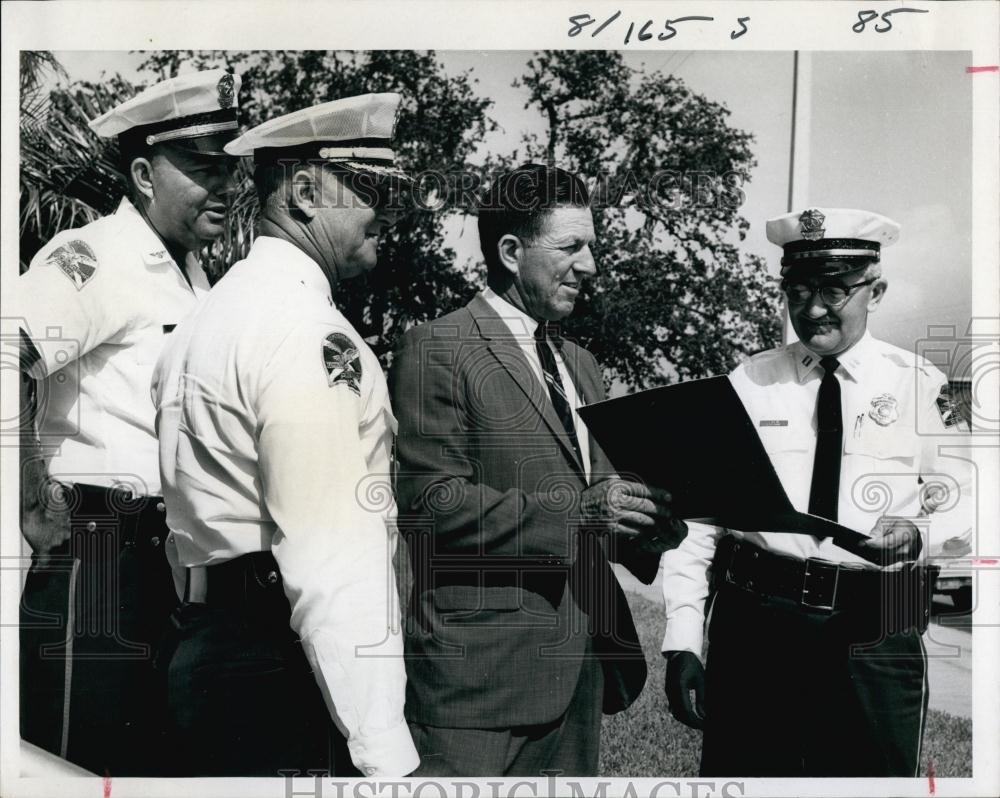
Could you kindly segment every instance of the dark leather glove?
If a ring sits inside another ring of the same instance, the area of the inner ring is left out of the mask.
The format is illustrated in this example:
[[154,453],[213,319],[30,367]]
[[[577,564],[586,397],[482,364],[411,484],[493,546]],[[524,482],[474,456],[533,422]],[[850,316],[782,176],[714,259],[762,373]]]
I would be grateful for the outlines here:
[[[690,651],[667,651],[665,655],[667,662],[664,690],[668,700],[671,713],[675,719],[688,726],[697,729],[704,729],[704,707],[705,685],[704,669],[698,657]],[[691,690],[696,696],[692,707]]]

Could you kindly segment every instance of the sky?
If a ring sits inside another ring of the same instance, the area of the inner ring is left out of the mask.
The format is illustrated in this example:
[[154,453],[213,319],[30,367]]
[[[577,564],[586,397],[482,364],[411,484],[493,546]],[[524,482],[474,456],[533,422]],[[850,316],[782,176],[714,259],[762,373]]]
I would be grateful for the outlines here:
[[[729,108],[729,124],[753,134],[757,164],[744,188],[746,199],[740,213],[751,223],[744,250],[763,256],[776,275],[781,251],[765,240],[765,219],[810,206],[859,208],[879,212],[902,224],[900,242],[883,253],[883,268],[890,285],[885,301],[870,320],[870,329],[877,336],[909,350],[917,349],[931,327],[954,326],[961,335],[971,317],[971,85],[965,73],[969,53],[958,51],[874,52],[813,52],[800,55],[795,208],[788,208],[793,76],[792,52],[645,51],[624,53],[625,63],[637,70],[658,70],[678,76],[694,91]],[[508,153],[519,146],[524,133],[543,133],[544,120],[535,108],[525,108],[527,92],[510,84],[524,72],[530,51],[438,51],[438,56],[447,73],[471,70],[477,93],[494,101],[488,112],[501,126],[482,143],[481,152]],[[141,55],[118,51],[62,51],[55,54],[72,78],[94,80],[117,72],[134,79]],[[478,240],[474,220],[454,216],[446,225],[446,243],[457,252],[459,264],[478,259]]]

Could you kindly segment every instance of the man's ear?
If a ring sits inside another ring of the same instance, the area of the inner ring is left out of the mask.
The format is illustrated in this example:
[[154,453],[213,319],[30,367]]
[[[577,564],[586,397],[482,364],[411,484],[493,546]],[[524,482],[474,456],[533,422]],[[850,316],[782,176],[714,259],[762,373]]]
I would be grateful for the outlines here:
[[152,173],[153,169],[150,159],[140,157],[132,160],[129,169],[130,176],[136,191],[150,202],[154,199],[154,190]]
[[316,174],[313,169],[301,168],[296,171],[292,177],[289,194],[290,210],[300,212],[308,219],[312,219],[316,215],[318,207],[319,187]]
[[868,312],[874,312],[887,292],[887,281],[880,277],[872,286],[871,294],[867,306]]
[[523,245],[521,241],[517,236],[508,233],[502,236],[497,243],[498,257],[501,265],[512,275],[516,276],[519,272],[520,261],[523,251]]

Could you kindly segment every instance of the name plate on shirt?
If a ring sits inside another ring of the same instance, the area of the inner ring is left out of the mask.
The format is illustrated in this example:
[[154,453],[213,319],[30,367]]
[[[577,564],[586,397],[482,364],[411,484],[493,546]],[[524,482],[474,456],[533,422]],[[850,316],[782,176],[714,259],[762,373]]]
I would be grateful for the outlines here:
[[[579,408],[579,414],[623,478],[631,475],[648,484],[670,490],[674,514],[682,519],[697,520],[743,531],[769,531],[807,534],[847,543],[865,539],[869,536],[826,519],[798,511],[790,503],[751,419],[728,378],[723,376],[691,381],[653,389]],[[761,426],[789,426],[786,419],[761,420]]]

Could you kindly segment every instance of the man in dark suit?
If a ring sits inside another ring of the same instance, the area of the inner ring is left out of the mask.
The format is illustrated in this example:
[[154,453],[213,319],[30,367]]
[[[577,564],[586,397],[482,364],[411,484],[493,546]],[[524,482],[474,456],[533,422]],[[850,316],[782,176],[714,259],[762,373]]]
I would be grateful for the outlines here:
[[601,372],[592,354],[559,336],[551,324],[571,314],[583,280],[595,273],[593,222],[586,188],[579,178],[558,168],[530,164],[498,177],[480,205],[479,231],[490,286],[464,308],[408,332],[394,358],[390,379],[393,407],[399,421],[397,444],[399,525],[409,544],[414,578],[407,619],[407,718],[422,761],[416,776],[538,775],[553,771],[576,776],[596,775],[601,714],[626,709],[643,688],[647,670],[628,606],[608,561],[621,561],[646,582],[653,581],[661,552],[679,545],[687,526],[670,516],[669,494],[618,478],[576,413],[577,407],[604,399]]

